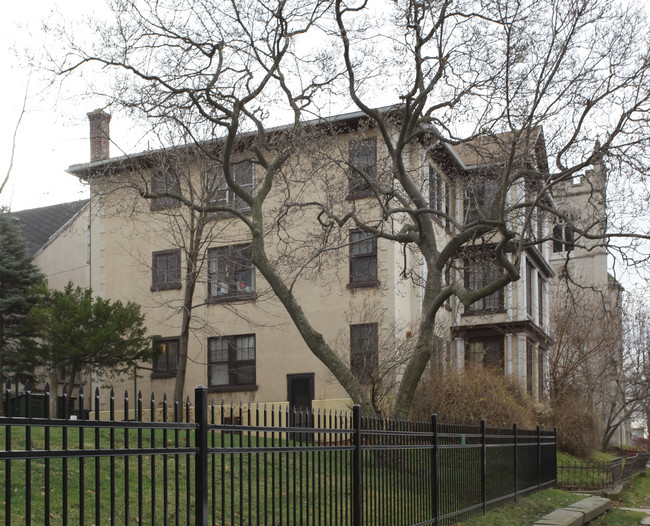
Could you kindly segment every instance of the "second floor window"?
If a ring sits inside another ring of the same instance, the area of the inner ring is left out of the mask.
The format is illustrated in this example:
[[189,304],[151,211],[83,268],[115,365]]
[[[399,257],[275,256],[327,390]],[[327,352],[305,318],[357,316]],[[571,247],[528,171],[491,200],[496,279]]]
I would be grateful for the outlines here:
[[213,300],[248,297],[252,297],[255,292],[255,274],[252,259],[252,248],[250,244],[213,248],[208,251],[208,269],[209,297]]
[[372,195],[372,190],[371,181],[376,180],[377,147],[376,138],[372,137],[367,139],[352,141],[349,145],[349,198],[356,198],[367,197]]
[[[467,289],[473,292],[487,286],[491,283],[498,279],[503,275],[503,271],[496,261],[490,258],[483,258],[481,259],[467,261],[465,269],[465,285]],[[487,313],[502,310],[504,306],[503,295],[503,287],[495,292],[478,300],[465,309],[466,312]]]
[[174,250],[170,250],[155,252],[152,255],[152,290],[158,290],[181,289],[181,252],[179,248]]
[[370,286],[377,285],[377,248],[376,237],[369,233],[358,230],[354,230],[350,232],[350,278],[349,285],[353,287],[356,286]]

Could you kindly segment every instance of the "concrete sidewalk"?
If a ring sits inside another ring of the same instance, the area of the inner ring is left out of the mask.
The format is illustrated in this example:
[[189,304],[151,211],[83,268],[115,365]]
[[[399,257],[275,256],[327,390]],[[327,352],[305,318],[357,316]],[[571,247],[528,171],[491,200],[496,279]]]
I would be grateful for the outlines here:
[[535,522],[533,526],[582,526],[597,517],[609,511],[612,507],[612,500],[600,497],[589,497],[564,508],[553,511]]
[[[581,526],[588,523],[595,518],[609,511],[612,507],[612,502],[610,499],[601,497],[589,497],[564,508],[553,511],[535,522],[533,526]],[[650,508],[632,508],[620,507],[621,510],[643,512],[649,515],[638,524],[641,526],[650,526]]]

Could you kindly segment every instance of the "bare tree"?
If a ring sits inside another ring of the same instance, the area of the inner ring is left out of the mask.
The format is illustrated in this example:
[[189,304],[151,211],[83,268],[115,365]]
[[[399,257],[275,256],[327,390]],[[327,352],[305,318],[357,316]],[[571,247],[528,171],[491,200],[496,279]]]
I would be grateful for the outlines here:
[[[413,350],[403,370],[392,411],[397,417],[408,414],[418,382],[435,352],[435,320],[451,295],[466,307],[519,279],[521,255],[553,237],[548,228],[536,229],[554,215],[570,223],[571,219],[553,204],[553,188],[605,158],[613,180],[626,177],[648,166],[649,57],[647,28],[639,11],[598,0],[560,2],[523,0],[474,2],[445,0],[405,1],[383,4],[379,10],[365,1],[323,0],[307,3],[287,0],[214,2],[209,0],[175,2],[115,0],[115,24],[100,27],[98,47],[89,49],[68,41],[67,54],[56,66],[64,77],[94,63],[110,69],[117,78],[111,101],[157,124],[175,127],[177,141],[189,144],[222,167],[224,183],[235,198],[246,205],[247,213],[223,200],[207,204],[184,192],[139,190],[145,198],[172,197],[197,213],[229,214],[249,231],[255,265],[284,307],[311,351],[323,362],[354,400],[372,412],[372,406],[363,385],[310,321],[294,291],[295,282],[341,246],[350,226],[386,242],[399,244],[418,263],[405,266],[403,275],[422,284],[421,314]],[[378,137],[377,170],[365,170],[345,155],[333,155],[341,132],[335,121],[319,118],[331,99],[360,113],[356,125]],[[411,158],[423,145],[448,173],[456,191],[457,211],[435,206],[421,176],[427,162]],[[472,257],[495,263],[500,270],[485,286],[467,287],[459,263]],[[311,228],[298,254],[274,254],[288,221],[308,220]],[[578,236],[611,242],[637,234],[612,223],[607,233],[576,226]],[[341,199],[341,183],[329,184],[320,174],[342,167],[352,190],[362,190],[363,199]],[[257,178],[254,190],[240,183],[232,167],[242,162],[254,163]],[[325,153],[298,167],[295,153],[314,149]],[[401,102],[398,106],[378,110],[379,92]],[[451,160],[460,152],[473,168],[462,171]],[[280,120],[291,124],[270,130]],[[291,270],[281,263],[291,260],[295,263]]]
[[5,187],[9,180],[13,167],[15,155],[17,137],[19,128],[26,111],[27,100],[29,87],[29,82],[25,90],[25,92],[21,109],[13,131],[11,149],[9,163],[6,174],[4,178],[0,184],[0,194],[2,193]]

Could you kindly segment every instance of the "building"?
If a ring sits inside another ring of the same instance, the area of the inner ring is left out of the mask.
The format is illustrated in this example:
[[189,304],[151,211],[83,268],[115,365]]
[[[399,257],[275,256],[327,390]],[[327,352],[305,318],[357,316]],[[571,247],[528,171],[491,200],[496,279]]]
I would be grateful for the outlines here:
[[[90,200],[78,201],[12,212],[11,215],[16,218],[26,244],[28,255],[33,258],[33,262],[47,280],[48,287],[62,291],[69,281],[83,288],[89,288],[91,279],[90,268],[89,225],[90,219]],[[57,392],[61,392],[62,386],[66,384],[68,379],[64,375],[48,375],[50,384],[58,383]],[[91,384],[91,377],[83,378],[80,373],[75,380],[77,384],[85,383],[89,388]]]
[[[146,311],[148,327],[162,353],[155,364],[143,364],[134,378],[125,379],[122,386],[157,394],[173,392],[187,298],[193,298],[188,343],[186,391],[201,383],[208,386],[212,399],[241,402],[288,401],[294,405],[320,405],[336,400],[349,405],[349,397],[334,376],[310,350],[268,282],[253,265],[250,234],[242,224],[251,214],[250,204],[226,184],[225,168],[188,146],[110,159],[109,116],[100,111],[89,114],[91,126],[91,162],[70,166],[69,173],[90,182],[93,212],[90,223],[92,289],[103,297],[137,302]],[[420,255],[402,249],[398,243],[372,235],[362,228],[324,229],[328,218],[308,212],[309,203],[320,199],[340,211],[350,210],[368,222],[378,211],[371,202],[372,182],[386,183],[387,151],[377,130],[367,126],[362,114],[347,114],[309,125],[312,138],[300,145],[289,158],[282,188],[261,188],[256,165],[246,156],[251,143],[245,135],[235,144],[236,154],[227,175],[244,190],[269,192],[265,210],[275,230],[268,230],[273,261],[281,263],[303,311],[354,375],[367,385],[389,384],[404,371],[403,355],[408,353],[421,316],[424,274]],[[543,400],[549,345],[549,292],[554,273],[551,266],[554,229],[536,208],[529,218],[516,211],[508,220],[514,228],[526,224],[525,247],[519,252],[506,250],[504,256],[522,278],[464,308],[454,295],[448,299],[436,318],[437,366],[459,370],[471,362],[498,367],[517,378],[523,388],[536,400]],[[497,179],[516,137],[504,133],[452,147],[421,140],[405,156],[410,174],[426,196],[433,215],[431,227],[440,240],[453,238],[455,225],[487,218],[498,212],[493,203],[504,202],[515,212],[536,188],[535,180],[520,179],[502,192]],[[492,234],[465,241],[443,270],[446,282],[460,281],[471,291],[485,287],[503,272],[488,255],[501,240]],[[543,131],[536,127],[516,143],[516,162],[541,172],[547,170]],[[192,216],[178,199],[160,194],[196,195],[200,206],[229,205],[231,214],[195,209]],[[407,222],[395,214],[391,227],[398,232]],[[191,266],[197,279],[189,288],[184,278]],[[202,149],[219,151],[222,143],[218,141]],[[281,138],[283,128],[268,132]],[[301,203],[288,203],[288,194]]]
[[[554,195],[558,207],[566,212],[566,219],[557,218],[553,225],[553,241],[549,262],[556,276],[551,283],[551,298],[554,315],[551,320],[550,332],[554,347],[552,353],[557,357],[564,356],[564,361],[556,363],[559,374],[555,384],[558,389],[574,390],[589,398],[588,403],[597,408],[600,434],[604,439],[602,445],[632,445],[630,405],[625,402],[624,352],[623,345],[623,287],[608,270],[608,248],[604,237],[607,227],[607,207],[606,196],[607,174],[602,163],[560,185]],[[580,235],[577,231],[589,231],[594,237]]]
[[35,264],[45,276],[51,288],[62,290],[69,281],[83,287],[88,287],[90,283],[88,237],[89,213],[89,200],[81,200],[73,202],[12,212],[12,216],[17,219],[27,245],[28,253],[33,259]]

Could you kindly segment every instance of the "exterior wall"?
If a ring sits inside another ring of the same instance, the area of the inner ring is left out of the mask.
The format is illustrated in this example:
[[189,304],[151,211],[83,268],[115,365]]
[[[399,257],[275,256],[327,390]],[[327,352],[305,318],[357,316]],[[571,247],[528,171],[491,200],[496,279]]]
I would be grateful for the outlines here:
[[[332,375],[309,351],[283,308],[261,276],[256,272],[256,300],[208,303],[207,264],[203,259],[196,288],[185,385],[187,394],[198,384],[208,385],[208,337],[256,334],[256,389],[239,391],[212,390],[210,397],[218,401],[224,398],[238,403],[278,401],[287,399],[287,374],[314,374],[314,406],[328,400],[350,400]],[[93,181],[91,243],[93,289],[104,297],[136,302],[144,308],[150,333],[163,338],[177,336],[181,331],[181,306],[185,285],[180,289],[152,291],[152,252],[179,248],[183,243],[175,226],[181,210],[151,211],[148,203],[128,189],[127,173],[112,181],[105,188],[100,180]],[[349,362],[351,324],[378,323],[379,361],[395,360],[392,374],[399,376],[401,367],[396,349],[407,348],[416,331],[420,313],[421,290],[414,281],[400,277],[403,269],[421,273],[422,265],[417,254],[404,254],[398,245],[382,239],[377,242],[378,286],[349,288],[349,251],[346,239],[341,239],[341,248],[329,254],[317,271],[305,272],[297,279],[294,290],[307,316],[345,361]],[[460,370],[464,367],[466,338],[472,334],[497,335],[503,337],[504,371],[518,378],[524,390],[530,384],[533,397],[538,397],[538,353],[545,353],[548,314],[539,321],[535,286],[532,312],[527,313],[525,281],[527,255],[521,261],[522,279],[505,288],[503,312],[487,315],[467,315],[454,298],[441,310],[436,331],[446,352],[443,361],[445,367]],[[174,377],[162,378],[152,375],[150,364],[143,364],[136,377],[126,378],[115,386],[117,390],[153,392],[160,401],[163,394],[174,392]],[[203,255],[211,248],[245,243],[248,239],[243,225],[227,219],[214,218],[210,240],[200,249]],[[305,181],[302,191],[324,199],[336,185],[347,188],[347,180],[334,161],[312,181]],[[308,155],[346,156],[348,141],[357,135],[338,136],[331,144],[321,144],[319,152],[297,153],[292,163],[298,170],[311,164]],[[434,160],[427,160],[442,172],[449,190],[449,213],[459,221],[463,213],[463,189],[461,184],[443,172]],[[424,149],[413,149],[409,160],[412,171],[422,173],[423,184],[428,184]],[[311,234],[309,223],[297,217],[288,217],[292,235],[297,239],[308,239]],[[355,202],[359,215],[372,218],[378,211],[362,199]],[[435,227],[442,240],[454,234],[442,220]],[[527,363],[527,343],[533,339],[532,366]],[[280,189],[267,205],[279,205],[283,196]],[[345,198],[346,191],[340,194],[340,210],[352,205]],[[518,199],[522,189],[513,189],[510,199]],[[145,170],[133,176],[149,178],[151,174]],[[378,165],[382,155],[382,145],[378,140]],[[106,407],[109,399],[103,394],[101,404]],[[543,270],[534,263],[535,276]],[[202,168],[195,166],[188,171],[196,173]],[[457,268],[453,272],[462,277],[462,269]],[[549,294],[545,284],[542,295]],[[541,260],[548,249],[543,247]],[[183,260],[181,276],[186,268]]]
[[[327,369],[309,350],[282,306],[260,274],[256,270],[256,300],[221,303],[206,303],[208,292],[206,261],[203,261],[194,296],[193,318],[185,386],[187,394],[198,384],[207,385],[207,343],[209,337],[256,334],[256,390],[213,392],[209,396],[218,401],[222,398],[236,402],[271,402],[287,399],[287,374],[314,374],[314,400],[349,400],[345,392]],[[177,231],[173,224],[182,210],[150,212],[149,202],[139,198],[127,189],[115,190],[123,181],[112,181],[110,190],[97,183],[93,186],[93,201],[95,208],[92,225],[93,287],[105,297],[139,303],[146,313],[149,332],[160,337],[174,337],[181,333],[179,307],[185,289],[152,291],[152,252],[180,247],[182,242],[169,234]],[[409,337],[419,310],[419,290],[412,283],[399,277],[405,258],[396,244],[381,240],[377,243],[378,287],[349,288],[349,249],[344,238],[342,248],[324,260],[319,272],[307,272],[296,281],[294,291],[307,316],[345,361],[349,362],[350,324],[378,323],[379,328],[379,357],[389,357],[397,344],[403,344]],[[204,255],[209,248],[245,243],[248,239],[245,228],[233,220],[216,218],[212,223],[211,240],[201,248]],[[116,389],[152,391],[160,401],[163,393],[172,394],[175,378],[157,378],[152,375],[148,364],[143,364],[137,379],[127,377]],[[304,222],[296,222],[291,234],[298,238],[312,234]],[[332,167],[331,178],[337,177],[342,185],[348,185]],[[316,194],[324,190],[313,182],[311,190]],[[409,254],[406,265],[417,264]],[[344,136],[340,138],[344,148],[349,137]],[[106,405],[109,398],[102,396],[102,404]],[[186,268],[183,261],[181,276]],[[370,209],[361,213],[375,213]]]
[[90,283],[90,269],[88,259],[88,237],[89,209],[87,205],[73,220],[63,227],[56,237],[38,251],[34,257],[34,263],[46,277],[50,288],[62,290],[70,280],[76,285],[83,287],[88,287]]

